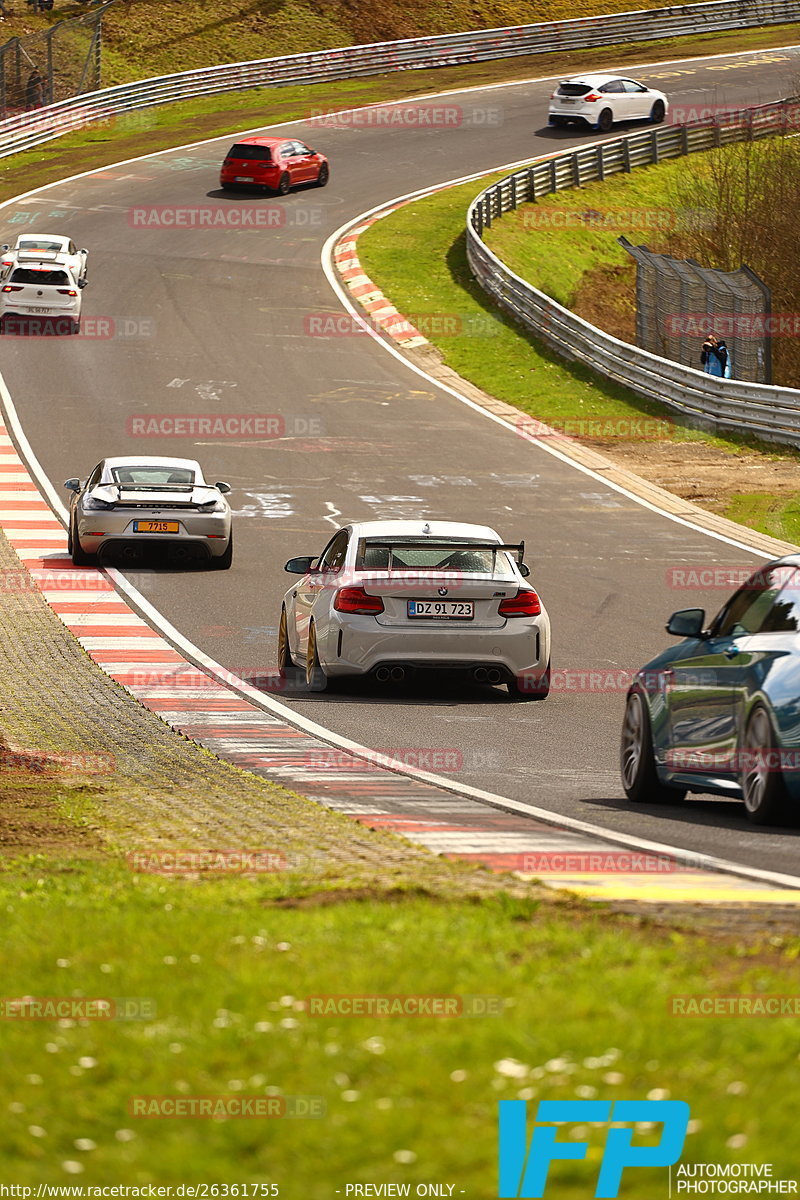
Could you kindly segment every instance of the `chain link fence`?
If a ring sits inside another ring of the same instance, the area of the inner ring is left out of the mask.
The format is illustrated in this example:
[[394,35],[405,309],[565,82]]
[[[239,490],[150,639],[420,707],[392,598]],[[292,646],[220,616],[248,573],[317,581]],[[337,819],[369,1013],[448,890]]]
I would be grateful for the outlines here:
[[645,245],[634,246],[623,236],[616,240],[636,260],[636,339],[639,347],[653,354],[696,368],[700,365],[701,344],[709,333],[726,342],[733,375],[744,382],[771,383],[771,341],[768,335],[771,295],[769,288],[746,264],[731,272],[705,267],[691,259],[680,260],[650,251]]
[[41,32],[10,40],[0,47],[0,120],[98,89],[101,83],[101,24],[104,5],[98,5],[82,16],[62,21]]

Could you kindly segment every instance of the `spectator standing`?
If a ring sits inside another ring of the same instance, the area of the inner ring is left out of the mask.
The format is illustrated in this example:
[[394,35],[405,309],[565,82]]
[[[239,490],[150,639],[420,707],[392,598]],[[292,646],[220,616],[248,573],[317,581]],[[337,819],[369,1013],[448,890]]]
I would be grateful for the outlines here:
[[704,372],[722,378],[731,378],[732,373],[730,356],[724,340],[718,340],[715,335],[709,334],[702,345],[700,357]]
[[731,356],[724,340],[719,339],[715,348],[715,352],[720,364],[722,377],[729,379],[732,377],[732,365]]
[[34,67],[29,76],[26,87],[26,109],[29,111],[41,107],[44,102],[44,81],[37,68]]

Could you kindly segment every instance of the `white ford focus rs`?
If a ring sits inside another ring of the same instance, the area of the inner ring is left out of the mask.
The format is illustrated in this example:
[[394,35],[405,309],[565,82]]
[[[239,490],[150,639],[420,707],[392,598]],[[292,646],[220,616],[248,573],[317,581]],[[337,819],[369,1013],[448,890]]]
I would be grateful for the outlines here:
[[523,563],[524,544],[505,544],[493,529],[470,523],[413,521],[382,521],[352,524],[336,531],[321,554],[289,559],[284,569],[301,577],[286,591],[280,613],[278,667],[284,677],[300,667],[310,690],[323,691],[337,677],[370,675],[382,682],[400,682],[425,669],[461,672],[474,682],[490,685],[505,683],[511,695],[521,699],[542,699],[548,694],[550,671],[550,622],[538,594],[526,580],[530,570]]
[[597,129],[603,132],[609,131],[614,123],[635,120],[649,120],[653,125],[663,122],[669,107],[665,94],[634,79],[605,74],[588,74],[568,79],[562,80],[550,98],[548,121],[551,126],[562,127],[572,123]]

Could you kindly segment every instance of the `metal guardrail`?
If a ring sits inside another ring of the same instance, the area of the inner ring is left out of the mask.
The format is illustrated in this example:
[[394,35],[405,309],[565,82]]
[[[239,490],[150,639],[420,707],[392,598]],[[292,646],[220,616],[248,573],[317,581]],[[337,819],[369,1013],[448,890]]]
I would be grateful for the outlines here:
[[0,158],[22,151],[91,123],[107,120],[119,114],[178,100],[253,88],[311,84],[398,71],[427,69],[518,56],[693,35],[800,21],[800,0],[713,0],[705,3],[635,11],[556,22],[362,45],[199,69],[102,89],[0,122]]
[[499,305],[560,354],[649,399],[659,401],[701,427],[753,433],[769,441],[800,447],[800,390],[720,379],[625,343],[588,323],[511,271],[483,242],[482,231],[518,205],[561,190],[604,179],[609,175],[723,145],[784,132],[800,113],[800,104],[792,99],[739,112],[734,123],[711,122],[690,126],[662,126],[540,160],[482,191],[471,204],[467,216],[467,257],[477,281]]

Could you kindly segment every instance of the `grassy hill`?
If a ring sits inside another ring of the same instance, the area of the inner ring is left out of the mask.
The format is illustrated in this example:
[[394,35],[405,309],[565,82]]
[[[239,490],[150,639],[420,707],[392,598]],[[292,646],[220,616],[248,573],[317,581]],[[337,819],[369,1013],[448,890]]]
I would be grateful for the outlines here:
[[[105,84],[214,64],[345,45],[554,20],[631,9],[659,7],[664,0],[559,0],[409,0],[385,0],[378,6],[371,0],[121,0],[104,20]],[[58,18],[85,11],[80,5],[69,5],[39,18],[13,17],[0,24],[0,38],[10,37],[36,26],[43,27]],[[15,14],[27,7],[22,0],[10,0]]]

